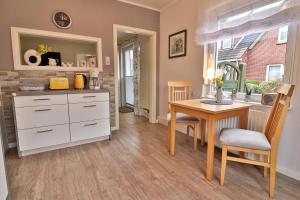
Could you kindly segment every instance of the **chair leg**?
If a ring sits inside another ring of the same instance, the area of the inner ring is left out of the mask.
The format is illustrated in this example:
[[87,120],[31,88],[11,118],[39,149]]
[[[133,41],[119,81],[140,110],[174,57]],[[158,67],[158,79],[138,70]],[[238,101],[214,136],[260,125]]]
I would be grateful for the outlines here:
[[[268,167],[264,167],[264,172],[263,176],[266,177],[268,174]],[[267,163],[268,163],[268,155],[264,155],[264,162]]]
[[206,121],[205,120],[201,120],[201,146],[204,146],[205,144],[205,135],[206,125]]
[[276,176],[276,170],[277,156],[277,152],[271,152],[270,161],[270,193],[270,197],[273,197],[275,193]]
[[190,125],[187,125],[187,133],[185,137],[186,142],[188,142],[188,141],[190,134]]
[[222,186],[224,185],[225,173],[226,169],[227,157],[227,150],[228,150],[227,146],[223,145],[222,148],[222,156],[221,169],[220,184]]
[[195,124],[194,127],[194,151],[197,151],[197,147],[198,137],[199,128],[198,130],[199,125],[197,124]]

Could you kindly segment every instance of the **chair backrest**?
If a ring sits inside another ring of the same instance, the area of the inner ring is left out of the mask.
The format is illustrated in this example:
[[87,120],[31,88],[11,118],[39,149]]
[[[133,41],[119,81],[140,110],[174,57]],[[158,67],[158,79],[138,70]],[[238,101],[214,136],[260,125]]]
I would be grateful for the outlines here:
[[282,130],[284,126],[285,121],[290,104],[291,98],[293,94],[294,89],[295,85],[286,84],[282,84],[278,90],[277,95],[272,108],[265,131],[265,134],[269,141],[273,149],[273,145],[278,145],[279,143],[280,138]]
[[[192,83],[187,81],[169,81],[168,84],[168,102],[177,101],[186,100],[190,99],[191,95],[191,89]],[[170,110],[170,104],[169,106],[169,112]]]

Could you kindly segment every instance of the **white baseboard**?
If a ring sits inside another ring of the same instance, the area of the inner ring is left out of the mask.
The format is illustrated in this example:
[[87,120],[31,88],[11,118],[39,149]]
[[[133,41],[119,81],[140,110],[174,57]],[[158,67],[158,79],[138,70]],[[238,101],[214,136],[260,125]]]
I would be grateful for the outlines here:
[[291,170],[285,167],[281,166],[278,165],[277,168],[277,172],[278,172],[284,175],[297,180],[300,181],[300,172],[298,171],[299,172],[292,170]]

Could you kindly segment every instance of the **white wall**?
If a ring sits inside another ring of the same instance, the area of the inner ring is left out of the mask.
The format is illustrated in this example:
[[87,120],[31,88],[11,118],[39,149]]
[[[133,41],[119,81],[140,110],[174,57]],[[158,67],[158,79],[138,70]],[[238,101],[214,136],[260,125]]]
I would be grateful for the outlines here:
[[[191,0],[187,1],[179,0],[179,1],[161,12],[160,19],[160,57],[159,80],[159,121],[165,121],[168,110],[168,94],[167,81],[191,81],[193,85],[192,89],[193,91],[192,97],[194,98],[200,97],[202,84],[203,80],[202,76],[203,54],[203,48],[197,47],[194,41],[195,31],[196,31],[198,14],[197,10],[198,0]],[[187,56],[171,59],[168,58],[168,43],[169,35],[182,30],[187,28]]]
[[[194,98],[199,97],[202,83],[203,57],[203,49],[196,46],[194,40],[194,32],[199,24],[200,27],[205,18],[209,9],[225,2],[216,0],[203,1],[191,0],[188,2],[181,0],[177,0],[179,1],[169,8],[161,12],[160,27],[160,58],[159,81],[159,99],[160,123],[166,123],[165,116],[167,112],[167,81],[172,80],[190,80],[193,84]],[[299,143],[300,139],[300,101],[300,69],[298,69],[297,74],[298,79],[296,85],[296,89],[294,94],[293,109],[289,112],[284,130],[282,134],[279,150],[278,166],[277,168],[279,172],[296,179],[300,180],[300,147]],[[188,31],[188,48],[186,57],[168,60],[168,35],[186,28]],[[296,56],[294,66],[300,66],[300,27],[298,29],[297,41],[299,44],[296,44],[297,49],[295,54]]]
[[300,25],[298,25],[298,29],[296,43],[296,48],[295,53],[296,57],[294,59],[294,66],[296,66],[296,70],[293,73],[297,74],[295,82],[296,85],[293,98],[292,105],[292,109],[293,110],[289,111],[284,130],[282,134],[279,150],[278,167],[278,171],[289,176],[294,178],[300,180],[300,147],[299,143],[300,139],[300,101],[299,103],[300,95]]

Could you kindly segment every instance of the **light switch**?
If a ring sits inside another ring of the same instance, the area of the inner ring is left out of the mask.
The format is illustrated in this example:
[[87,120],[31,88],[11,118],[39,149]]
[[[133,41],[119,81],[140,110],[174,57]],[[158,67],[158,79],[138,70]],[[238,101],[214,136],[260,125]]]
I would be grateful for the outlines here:
[[111,64],[110,59],[110,57],[109,56],[105,56],[105,65],[110,65]]

